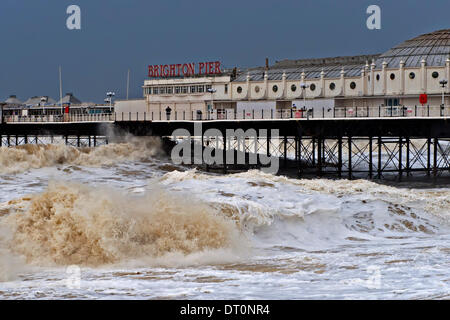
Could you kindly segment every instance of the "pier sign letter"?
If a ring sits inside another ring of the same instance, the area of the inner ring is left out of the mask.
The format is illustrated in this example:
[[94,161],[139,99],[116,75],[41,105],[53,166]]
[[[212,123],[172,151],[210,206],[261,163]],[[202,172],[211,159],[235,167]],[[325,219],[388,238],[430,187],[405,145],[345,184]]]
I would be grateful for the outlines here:
[[173,77],[201,75],[214,75],[222,73],[221,64],[218,60],[213,62],[188,63],[181,64],[159,65],[148,65],[148,77]]

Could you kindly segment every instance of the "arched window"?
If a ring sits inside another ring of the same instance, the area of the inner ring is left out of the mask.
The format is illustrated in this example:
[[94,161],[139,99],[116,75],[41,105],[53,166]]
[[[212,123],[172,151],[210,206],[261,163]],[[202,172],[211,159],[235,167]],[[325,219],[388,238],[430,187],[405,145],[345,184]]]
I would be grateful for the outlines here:
[[240,93],[238,94],[242,93],[242,88],[243,87],[239,86],[237,88],[237,93]]

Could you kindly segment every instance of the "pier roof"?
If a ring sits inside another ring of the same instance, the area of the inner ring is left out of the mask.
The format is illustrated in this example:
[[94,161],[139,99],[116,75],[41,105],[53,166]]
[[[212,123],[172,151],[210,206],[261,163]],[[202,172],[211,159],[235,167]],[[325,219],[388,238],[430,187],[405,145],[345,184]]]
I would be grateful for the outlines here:
[[450,56],[450,29],[444,29],[425,34],[419,36],[403,42],[382,54],[337,57],[325,58],[303,59],[293,60],[287,59],[277,62],[268,68],[263,66],[240,71],[234,81],[245,82],[248,75],[251,81],[263,81],[265,72],[267,72],[268,80],[281,80],[284,72],[287,80],[300,80],[304,71],[306,79],[320,78],[322,70],[325,78],[339,78],[343,69],[345,77],[353,77],[360,76],[363,68],[375,62],[376,69],[381,69],[384,61],[387,63],[387,67],[392,68],[398,68],[402,60],[406,67],[420,67],[423,59],[427,66],[445,66],[446,61]]
[[251,81],[260,81],[264,80],[264,73],[268,72],[268,80],[281,80],[283,76],[284,72],[287,80],[300,80],[303,72],[305,73],[305,78],[307,79],[320,78],[321,73],[323,70],[325,78],[339,78],[342,70],[343,70],[346,77],[353,77],[360,76],[362,68],[370,61],[375,59],[380,55],[362,55],[358,56],[348,56],[311,59],[287,60],[278,61],[267,69],[264,67],[251,68],[240,72],[234,81],[246,81],[248,75]]
[[376,68],[378,69],[382,67],[383,61],[386,61],[388,68],[398,68],[401,60],[405,63],[405,67],[421,67],[421,61],[424,60],[427,66],[444,66],[446,62],[446,59],[450,57],[450,29],[444,29],[421,35],[412,39],[402,42],[381,55],[376,61]]

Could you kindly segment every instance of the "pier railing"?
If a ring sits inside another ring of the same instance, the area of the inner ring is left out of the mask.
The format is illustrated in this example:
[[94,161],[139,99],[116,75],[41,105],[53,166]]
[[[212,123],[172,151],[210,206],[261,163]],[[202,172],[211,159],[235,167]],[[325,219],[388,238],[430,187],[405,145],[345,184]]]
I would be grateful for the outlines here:
[[74,114],[52,115],[31,115],[27,116],[11,115],[7,115],[3,116],[3,121],[9,123],[28,123],[51,122],[109,122],[114,121],[114,113],[109,113],[107,114]]
[[266,110],[256,109],[234,110],[230,109],[220,110],[214,110],[206,113],[195,111],[185,110],[179,111],[179,110],[168,113],[164,111],[142,112],[116,112],[114,115],[114,121],[184,121],[225,120],[249,120],[292,119],[331,119],[354,118],[381,118],[404,117],[450,117],[450,106],[415,106],[409,107],[405,106],[391,107],[379,106],[381,107],[345,107],[325,108],[303,109],[278,109]]
[[390,107],[381,106],[377,107],[347,107],[299,109],[292,108],[286,109],[272,109],[268,110],[256,109],[247,109],[239,110],[231,109],[215,110],[208,112],[202,112],[194,110],[178,110],[167,113],[165,111],[141,112],[119,112],[103,114],[75,114],[53,115],[32,115],[28,116],[10,115],[3,116],[3,122],[10,123],[28,123],[51,122],[104,122],[127,121],[195,121],[218,120],[242,120],[299,119],[333,119],[360,118],[425,117],[450,117],[450,106],[402,106]]

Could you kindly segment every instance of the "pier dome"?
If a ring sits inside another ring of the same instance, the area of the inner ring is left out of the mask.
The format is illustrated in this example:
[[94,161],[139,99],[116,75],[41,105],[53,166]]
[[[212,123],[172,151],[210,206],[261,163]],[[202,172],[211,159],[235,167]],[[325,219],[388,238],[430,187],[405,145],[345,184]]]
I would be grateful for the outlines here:
[[387,63],[387,67],[392,68],[398,68],[401,60],[405,63],[405,67],[421,67],[421,60],[425,60],[427,66],[445,66],[446,60],[450,55],[450,29],[445,29],[421,35],[403,42],[384,53],[376,60],[376,67],[377,69],[381,68],[384,61]]

